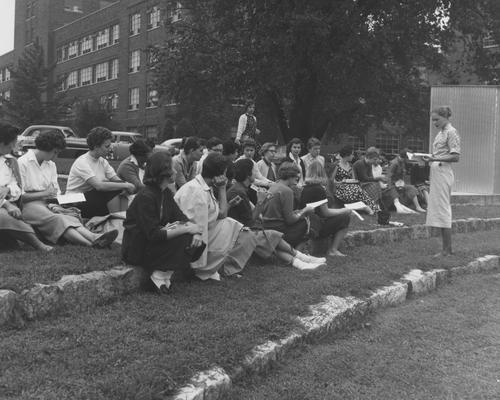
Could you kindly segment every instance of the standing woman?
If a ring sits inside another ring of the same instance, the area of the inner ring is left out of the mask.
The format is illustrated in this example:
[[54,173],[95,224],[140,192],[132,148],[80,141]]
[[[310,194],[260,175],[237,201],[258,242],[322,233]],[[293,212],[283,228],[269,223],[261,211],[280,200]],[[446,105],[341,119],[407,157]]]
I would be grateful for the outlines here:
[[440,229],[442,238],[442,252],[435,256],[446,256],[452,254],[452,250],[451,239],[452,231],[451,188],[454,182],[454,176],[451,163],[459,161],[460,151],[460,138],[458,132],[451,124],[449,120],[452,114],[449,106],[441,106],[433,110],[431,114],[431,119],[433,124],[439,131],[434,140],[432,150],[432,156],[423,158],[430,163],[430,186],[429,201],[427,212],[426,225]]
[[38,250],[47,251],[53,250],[51,246],[46,245],[39,240],[32,227],[22,220],[22,215],[17,203],[21,195],[21,179],[17,162],[11,153],[15,146],[17,141],[17,131],[12,127],[6,124],[0,123],[0,232],[2,241],[9,241],[9,239],[19,240],[30,245]]

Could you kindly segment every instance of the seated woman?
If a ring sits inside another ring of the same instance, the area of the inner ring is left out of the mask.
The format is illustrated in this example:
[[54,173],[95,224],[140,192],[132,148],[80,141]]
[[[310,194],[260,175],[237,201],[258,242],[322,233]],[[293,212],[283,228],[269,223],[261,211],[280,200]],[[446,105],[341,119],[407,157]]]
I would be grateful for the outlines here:
[[150,274],[151,281],[159,293],[165,293],[169,287],[172,279],[185,277],[191,271],[189,263],[194,259],[189,253],[193,242],[193,235],[200,234],[201,230],[196,224],[189,222],[174,200],[173,195],[168,187],[174,180],[171,156],[167,153],[159,152],[152,155],[147,162],[144,179],[145,187],[139,191],[129,207],[124,224],[124,233],[122,245],[122,256],[125,262],[145,268]]
[[[352,146],[344,146],[339,152],[340,159],[332,174],[332,178],[334,185],[334,196],[342,202],[345,203],[352,203],[360,201],[364,202],[368,207],[366,211],[370,214],[381,211],[378,205],[361,187],[358,181],[354,179],[351,162],[354,156],[353,150]],[[354,182],[349,182],[350,179]]]
[[19,159],[19,168],[23,184],[22,205],[22,216],[24,221],[36,228],[41,235],[49,242],[55,244],[62,238],[70,243],[98,248],[108,247],[116,238],[118,234],[117,230],[110,231],[100,235],[93,233],[83,226],[77,217],[72,215],[53,212],[48,203],[53,202],[60,191],[57,179],[57,172],[54,160],[59,152],[67,146],[62,132],[52,131],[43,132],[35,138],[36,149],[30,150]]
[[[255,236],[248,230],[243,229],[243,225],[232,218],[227,218],[226,174],[227,160],[220,154],[216,152],[207,155],[204,161],[201,174],[185,184],[175,194],[174,199],[188,219],[199,227],[201,233],[195,235],[193,241],[195,245],[204,242],[208,246],[199,259],[191,264],[197,276],[203,280],[209,279],[220,280],[219,270],[226,276],[235,275],[242,271],[257,245]],[[212,187],[216,187],[217,199]]]
[[16,145],[17,139],[17,129],[0,122],[0,232],[2,241],[10,241],[13,243],[18,240],[28,244],[38,250],[47,251],[53,250],[51,246],[46,245],[39,240],[32,227],[21,219],[22,215],[21,211],[16,203],[20,197],[22,192],[20,187],[21,179],[18,165],[16,159],[10,154]]
[[144,140],[138,140],[129,146],[130,156],[124,159],[120,164],[117,170],[117,175],[122,181],[132,183],[135,188],[135,192],[137,192],[145,186],[143,182],[144,169],[146,162],[152,153],[152,149]]
[[293,138],[287,145],[287,156],[284,160],[295,163],[300,169],[301,173],[299,181],[298,186],[302,187],[304,182],[306,169],[304,162],[300,157],[300,155],[303,146],[302,141],[298,138]]
[[87,137],[87,143],[90,150],[76,159],[70,170],[66,192],[69,193],[83,193],[87,201],[78,205],[82,212],[82,217],[87,218],[91,218],[95,216],[103,216],[113,212],[126,211],[128,204],[127,194],[132,194],[135,190],[135,186],[129,182],[124,182],[118,177],[113,169],[105,158],[109,152],[111,144],[112,136],[111,131],[103,127],[95,127],[89,133]]
[[236,162],[234,166],[234,170],[235,174],[234,178],[236,182],[227,192],[228,201],[230,205],[229,212],[229,216],[237,220],[247,227],[249,227],[257,238],[257,246],[255,250],[256,254],[265,259],[274,254],[281,260],[299,269],[313,269],[327,261],[323,258],[318,258],[307,255],[295,249],[282,239],[283,233],[273,230],[264,230],[259,217],[264,204],[269,200],[270,194],[263,192],[257,192],[258,200],[255,206],[251,203],[248,194],[249,189],[254,180],[253,171],[253,165],[251,160],[244,159]]
[[254,184],[258,186],[267,188],[271,186],[274,182],[262,174],[257,166],[257,164],[254,160],[255,151],[257,145],[255,141],[251,139],[243,141],[242,147],[243,155],[236,160],[246,159],[250,159],[253,163],[254,173],[255,179]]
[[278,171],[278,180],[269,190],[271,197],[262,207],[263,228],[270,229],[284,233],[283,240],[295,247],[307,240],[310,223],[306,222],[306,217],[311,217],[318,222],[314,215],[314,208],[309,207],[305,207],[301,210],[294,211],[294,192],[292,188],[296,186],[300,176],[300,169],[293,163],[283,162]]
[[401,203],[406,206],[414,206],[415,210],[419,212],[426,212],[421,206],[418,199],[418,195],[419,193],[415,186],[405,183],[404,179],[406,174],[405,160],[406,154],[406,150],[404,150],[390,162],[388,173],[388,184],[396,189]]
[[258,169],[261,174],[269,180],[275,182],[277,178],[277,170],[276,166],[273,161],[274,157],[276,153],[276,144],[269,142],[262,144],[260,152],[262,159],[256,163]]
[[[346,208],[337,209],[329,208],[327,203],[325,203],[316,208],[316,213],[321,219],[321,227],[318,239],[326,238],[331,239],[331,243],[328,254],[330,256],[345,256],[338,249],[348,230],[350,219],[351,210]],[[326,187],[328,179],[325,170],[320,161],[313,161],[307,169],[306,174],[305,185],[302,192],[301,199],[302,206],[306,206],[306,204],[328,199]]]

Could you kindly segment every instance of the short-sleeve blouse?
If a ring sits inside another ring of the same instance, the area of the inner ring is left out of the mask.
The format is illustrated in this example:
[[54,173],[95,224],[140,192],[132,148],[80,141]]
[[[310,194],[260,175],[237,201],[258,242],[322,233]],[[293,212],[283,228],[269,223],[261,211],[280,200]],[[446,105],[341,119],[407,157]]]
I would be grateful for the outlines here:
[[433,155],[436,157],[440,157],[449,155],[453,153],[460,154],[460,137],[456,129],[452,125],[448,123],[436,136],[433,143]]

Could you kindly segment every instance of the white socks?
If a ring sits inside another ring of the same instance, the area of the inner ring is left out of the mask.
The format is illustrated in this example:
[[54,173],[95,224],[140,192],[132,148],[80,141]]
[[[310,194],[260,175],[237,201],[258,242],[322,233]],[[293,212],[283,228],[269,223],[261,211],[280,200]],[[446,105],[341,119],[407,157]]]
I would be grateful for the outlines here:
[[172,276],[174,271],[163,271],[155,270],[151,275],[151,279],[155,285],[159,288],[163,285],[166,285],[167,288],[169,288],[171,284],[170,280]]
[[313,263],[322,264],[326,263],[326,258],[322,257],[316,257],[305,254],[295,249],[296,253],[295,258],[299,258],[298,259],[307,263]]
[[318,268],[320,266],[324,265],[324,263],[314,263],[306,262],[296,257],[294,257],[292,261],[292,266],[298,269],[303,270],[310,270]]

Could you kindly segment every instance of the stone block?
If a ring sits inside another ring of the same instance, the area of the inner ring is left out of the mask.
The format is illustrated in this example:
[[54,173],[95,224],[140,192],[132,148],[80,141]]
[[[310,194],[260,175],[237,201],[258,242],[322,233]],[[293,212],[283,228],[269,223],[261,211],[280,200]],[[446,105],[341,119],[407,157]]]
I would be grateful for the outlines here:
[[411,271],[402,278],[402,282],[408,282],[409,285],[408,290],[408,294],[414,295],[418,295],[426,293],[435,289],[436,285],[436,273],[432,271],[426,272],[417,269]]
[[14,317],[15,310],[17,305],[17,299],[18,295],[14,292],[9,290],[0,290],[0,326],[5,324],[11,321]]
[[371,312],[379,308],[397,305],[402,303],[406,301],[408,289],[408,284],[400,282],[395,282],[390,286],[383,287],[377,290],[369,297],[368,302],[368,307]]
[[436,276],[436,286],[440,286],[444,284],[448,281],[450,275],[448,270],[444,269],[438,269],[431,271],[434,272]]
[[25,318],[29,320],[43,317],[57,312],[61,307],[61,289],[55,284],[48,285],[42,284],[36,284],[33,288],[23,291],[19,297],[19,303],[24,312]]
[[231,387],[231,379],[221,367],[213,367],[212,369],[198,373],[190,380],[189,384],[179,390],[172,396],[167,397],[170,400],[212,400],[219,399],[219,397]]

